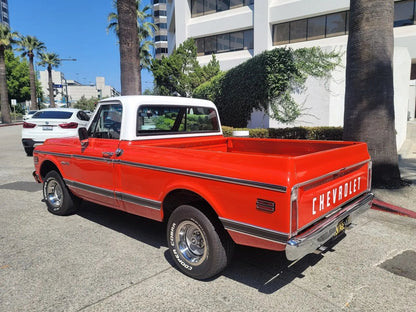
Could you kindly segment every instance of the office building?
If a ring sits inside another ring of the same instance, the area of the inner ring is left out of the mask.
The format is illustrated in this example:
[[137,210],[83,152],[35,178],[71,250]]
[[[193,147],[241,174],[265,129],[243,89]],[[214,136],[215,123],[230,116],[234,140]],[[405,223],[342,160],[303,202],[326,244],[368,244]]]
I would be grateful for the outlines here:
[[154,22],[158,28],[154,35],[155,47],[154,45],[155,51],[155,58],[160,59],[164,56],[168,55],[167,31],[167,17],[166,4],[166,0],[153,0],[153,16]]
[[[181,1],[167,0],[168,34],[168,52],[192,36],[196,41],[200,64],[207,64],[211,58],[211,54],[215,53],[222,70],[227,70],[264,51],[285,46],[295,48],[318,46],[324,49],[336,50],[344,54],[342,66],[333,72],[330,81],[308,78],[306,93],[293,95],[297,101],[303,105],[304,113],[293,125],[306,126],[343,126],[343,121],[345,86],[345,53],[348,36],[349,0],[187,0]],[[394,77],[396,116],[396,128],[398,132],[398,147],[405,139],[407,118],[413,118],[415,114],[415,85],[410,78],[416,79],[416,33],[415,0],[395,1],[395,11],[394,34],[395,38]],[[264,112],[253,112],[249,127],[276,127],[287,126],[270,119]]]
[[10,26],[9,16],[8,5],[8,1],[6,0],[0,0],[1,5],[0,8],[0,22],[8,26]]
[[[62,72],[52,70],[52,81],[54,86],[55,102],[58,106],[65,106],[72,107],[81,97],[85,97],[86,99],[93,98],[98,98],[98,99],[120,95],[120,93],[112,87],[105,84],[105,77],[96,77],[95,85],[94,83],[86,84],[82,84],[74,80],[66,79]],[[49,99],[48,74],[47,70],[39,72],[40,81],[45,101],[46,107],[49,103]]]

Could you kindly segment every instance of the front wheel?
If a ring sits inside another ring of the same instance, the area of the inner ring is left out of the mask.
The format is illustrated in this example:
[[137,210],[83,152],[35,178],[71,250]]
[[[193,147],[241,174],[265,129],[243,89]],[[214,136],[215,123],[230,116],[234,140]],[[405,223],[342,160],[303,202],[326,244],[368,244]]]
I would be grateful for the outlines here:
[[70,192],[59,173],[55,171],[51,171],[47,173],[44,179],[43,190],[43,196],[47,206],[49,212],[58,215],[69,215],[76,212],[80,203],[80,199],[75,196]]
[[210,278],[221,272],[227,265],[231,256],[232,246],[232,242],[223,228],[219,225],[215,226],[207,216],[199,210],[191,206],[183,205],[174,210],[168,221],[167,230],[167,236],[168,244],[172,258],[179,269],[187,275],[193,278],[200,280]]

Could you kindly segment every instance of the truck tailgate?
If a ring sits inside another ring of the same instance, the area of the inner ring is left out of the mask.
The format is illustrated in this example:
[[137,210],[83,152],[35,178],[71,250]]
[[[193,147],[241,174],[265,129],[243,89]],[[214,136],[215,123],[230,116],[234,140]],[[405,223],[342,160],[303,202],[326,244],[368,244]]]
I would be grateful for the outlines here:
[[326,216],[335,212],[339,209],[346,203],[361,195],[369,190],[370,183],[369,178],[370,163],[367,160],[361,163],[348,168],[343,168],[312,181],[308,181],[297,185],[295,190],[298,198],[297,205],[296,226],[297,232],[301,231],[305,228]]

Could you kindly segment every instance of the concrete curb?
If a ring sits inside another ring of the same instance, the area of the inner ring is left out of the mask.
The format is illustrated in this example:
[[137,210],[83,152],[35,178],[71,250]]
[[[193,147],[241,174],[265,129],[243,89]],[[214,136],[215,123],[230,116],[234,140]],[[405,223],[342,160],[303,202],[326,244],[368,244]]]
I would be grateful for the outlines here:
[[0,123],[0,127],[13,126],[18,125],[22,125],[23,123],[23,121],[18,121],[20,122],[15,122],[6,124]]
[[397,206],[393,205],[377,199],[374,199],[373,202],[372,209],[388,212],[396,214],[403,216],[405,216],[416,219],[416,212]]

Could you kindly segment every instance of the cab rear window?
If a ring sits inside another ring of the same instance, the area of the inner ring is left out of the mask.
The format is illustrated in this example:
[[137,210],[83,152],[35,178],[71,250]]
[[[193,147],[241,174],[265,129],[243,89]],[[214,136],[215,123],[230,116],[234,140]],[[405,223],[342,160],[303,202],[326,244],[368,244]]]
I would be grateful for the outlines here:
[[191,106],[187,107],[183,106],[144,105],[139,107],[137,115],[137,135],[148,135],[164,133],[169,134],[212,132],[217,132],[220,130],[217,116],[215,109],[206,107],[201,107]]

